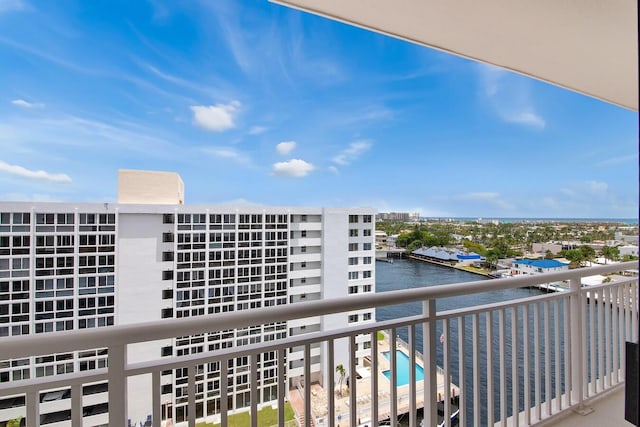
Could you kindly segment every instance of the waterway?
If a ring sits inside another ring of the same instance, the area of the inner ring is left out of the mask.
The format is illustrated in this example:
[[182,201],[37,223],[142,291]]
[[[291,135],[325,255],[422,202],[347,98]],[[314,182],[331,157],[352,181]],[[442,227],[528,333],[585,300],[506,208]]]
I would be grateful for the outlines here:
[[[382,292],[464,282],[487,280],[485,277],[459,270],[447,268],[415,260],[399,259],[392,263],[376,263],[376,292]],[[486,404],[487,400],[486,348],[485,320],[481,317],[480,340],[483,350],[480,356],[481,375],[480,390],[474,390],[471,378],[473,363],[470,338],[472,334],[470,318],[465,323],[466,336],[469,337],[464,363],[467,382],[465,389],[466,397],[479,393],[481,397],[480,413],[482,421],[481,425],[488,425]],[[537,289],[513,289],[441,299],[436,302],[437,311],[466,307],[540,295],[541,291]],[[380,321],[420,314],[422,306],[420,301],[414,303],[385,307],[377,309],[376,318]],[[448,332],[452,348],[451,369],[452,382],[458,384],[459,377],[457,343],[457,322],[454,322]],[[494,374],[493,383],[497,394],[499,388],[498,365],[499,358],[497,332],[498,328],[498,319],[495,315],[493,319],[494,329],[494,358],[493,362]],[[474,408],[471,401],[467,400],[467,422],[473,423]],[[505,357],[510,368],[511,352],[511,338],[507,336]],[[442,345],[439,341],[436,346],[437,364],[443,366]],[[416,341],[418,350],[422,352],[422,328],[416,328]],[[510,373],[507,371],[507,402],[511,401]],[[398,330],[398,336],[407,341],[407,328]],[[494,415],[499,418],[501,409],[497,401],[494,406]],[[510,332],[510,315],[507,314],[506,330]],[[442,333],[442,324],[436,326],[438,338]],[[520,395],[524,394],[522,378],[520,384]],[[521,333],[518,348],[521,348],[523,338]],[[524,355],[519,354],[522,367]],[[518,316],[521,326],[522,318],[521,312]],[[555,380],[551,390],[554,395]],[[523,401],[521,397],[520,404],[522,411]],[[509,408],[507,415],[511,412]]]

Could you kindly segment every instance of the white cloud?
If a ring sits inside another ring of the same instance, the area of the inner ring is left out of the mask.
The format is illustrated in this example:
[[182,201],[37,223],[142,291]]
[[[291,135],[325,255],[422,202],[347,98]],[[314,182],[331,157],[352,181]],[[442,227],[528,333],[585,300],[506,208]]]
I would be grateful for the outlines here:
[[71,183],[72,181],[68,175],[64,174],[52,174],[42,170],[36,171],[30,170],[18,165],[11,165],[0,160],[0,171],[5,172],[9,174],[31,179],[41,180],[58,183]]
[[328,169],[331,172],[337,175],[339,174],[339,169],[338,171],[337,167],[333,166],[329,166]]
[[228,104],[219,104],[208,106],[192,106],[190,107],[194,115],[194,124],[195,124],[207,130],[217,132],[221,132],[235,127],[235,119],[240,109],[241,105],[239,101],[233,101]]
[[499,193],[493,192],[470,192],[472,193],[467,193],[459,195],[456,198],[460,200],[494,200],[499,197]]
[[371,148],[372,145],[370,141],[363,140],[361,141],[357,141],[352,143],[345,149],[333,158],[333,162],[342,165],[348,165],[357,159],[358,157]]
[[278,144],[277,143],[276,149],[279,154],[284,155],[291,153],[295,148],[297,144],[295,141],[285,141]]
[[258,135],[263,133],[267,131],[268,129],[267,127],[261,126],[254,126],[249,130],[248,134],[251,135]]
[[306,161],[299,159],[292,159],[285,162],[278,162],[273,165],[273,174],[275,175],[295,177],[303,177],[307,175],[314,170],[314,166]]
[[523,111],[521,112],[517,112],[510,114],[505,114],[503,117],[504,120],[508,122],[527,125],[536,128],[541,129],[545,129],[546,123],[544,119],[536,113],[528,111]]
[[11,101],[12,104],[20,107],[29,109],[34,108],[44,108],[45,105],[42,103],[31,103],[22,99],[16,99]]
[[523,125],[540,130],[546,128],[546,120],[534,108],[531,92],[529,87],[531,82],[524,77],[490,65],[480,64],[478,65],[480,85],[483,95],[491,105],[496,115],[503,121]]
[[246,164],[250,163],[250,159],[247,155],[232,148],[224,147],[212,147],[203,149],[205,152],[220,158],[229,159],[236,161],[240,163]]

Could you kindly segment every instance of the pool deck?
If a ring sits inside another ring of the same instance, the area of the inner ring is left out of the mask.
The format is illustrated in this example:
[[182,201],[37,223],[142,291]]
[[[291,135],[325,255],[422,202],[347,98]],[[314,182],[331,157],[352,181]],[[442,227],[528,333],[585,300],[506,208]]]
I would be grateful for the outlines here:
[[[378,420],[389,419],[391,410],[390,399],[391,393],[390,382],[382,372],[390,369],[390,361],[382,354],[389,351],[389,343],[386,339],[378,342]],[[357,419],[362,423],[370,422],[372,417],[371,410],[371,367],[358,367],[358,372],[362,378],[356,379],[356,385]],[[328,407],[328,392],[318,382],[311,385],[311,406],[315,427],[328,425],[327,417]],[[336,385],[334,393],[335,402],[336,426],[344,427],[349,426],[350,410],[350,399],[347,388],[343,385],[344,395],[340,396]],[[397,416],[409,412],[409,384],[397,387]],[[304,413],[304,398],[297,389],[291,389],[288,398],[298,414]],[[424,380],[419,380],[416,384],[417,399],[416,404],[417,409],[423,407],[423,401]],[[444,376],[439,370],[436,374],[436,379],[438,386],[438,394],[444,397]],[[408,347],[399,341],[396,348],[409,355]],[[459,395],[459,388],[451,383],[451,395]],[[416,363],[424,368],[421,354],[416,353]]]

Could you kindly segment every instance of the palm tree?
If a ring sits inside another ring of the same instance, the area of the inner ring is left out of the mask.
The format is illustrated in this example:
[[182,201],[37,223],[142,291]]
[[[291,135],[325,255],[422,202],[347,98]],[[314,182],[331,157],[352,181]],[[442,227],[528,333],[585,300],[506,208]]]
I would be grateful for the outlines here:
[[342,384],[344,379],[346,375],[346,371],[343,365],[341,364],[340,364],[336,366],[336,374],[337,372],[340,376],[339,385],[339,389],[340,397],[342,397]]

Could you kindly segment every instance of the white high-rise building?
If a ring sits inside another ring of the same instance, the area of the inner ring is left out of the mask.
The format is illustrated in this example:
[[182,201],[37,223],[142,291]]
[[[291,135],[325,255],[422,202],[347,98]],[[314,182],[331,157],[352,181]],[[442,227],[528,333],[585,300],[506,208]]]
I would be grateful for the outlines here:
[[[0,202],[0,346],[2,337],[84,329],[230,312],[375,292],[374,211],[370,209],[204,206],[183,206],[180,193],[173,204],[99,204]],[[252,344],[307,333],[376,321],[373,309],[305,319],[129,346],[129,363]],[[91,351],[33,357],[22,360],[0,361],[0,383],[105,367],[107,351],[98,349]],[[180,423],[186,416],[186,370],[177,369],[162,376],[163,417]],[[203,365],[197,375],[196,410],[200,418],[220,412],[219,365]],[[41,424],[70,425],[70,401],[67,389],[41,394]],[[239,358],[233,361],[229,377],[230,410],[241,410],[249,405],[248,361]],[[84,412],[87,425],[107,424],[106,386],[98,384],[84,388]],[[276,400],[276,362],[274,352],[262,354],[258,367],[261,402]],[[303,350],[292,349],[287,356],[287,385],[293,389],[303,378]],[[311,349],[313,382],[325,383],[335,367],[326,366],[323,347]],[[149,393],[133,393],[129,396],[140,396],[129,402],[129,416],[134,424],[150,415]],[[24,397],[0,400],[0,423],[24,413]],[[364,335],[357,340],[359,364],[370,351],[370,336]],[[336,342],[335,363],[347,363],[347,343]],[[150,388],[150,378],[141,377],[129,380],[130,391]],[[127,201],[134,200],[129,190]]]

